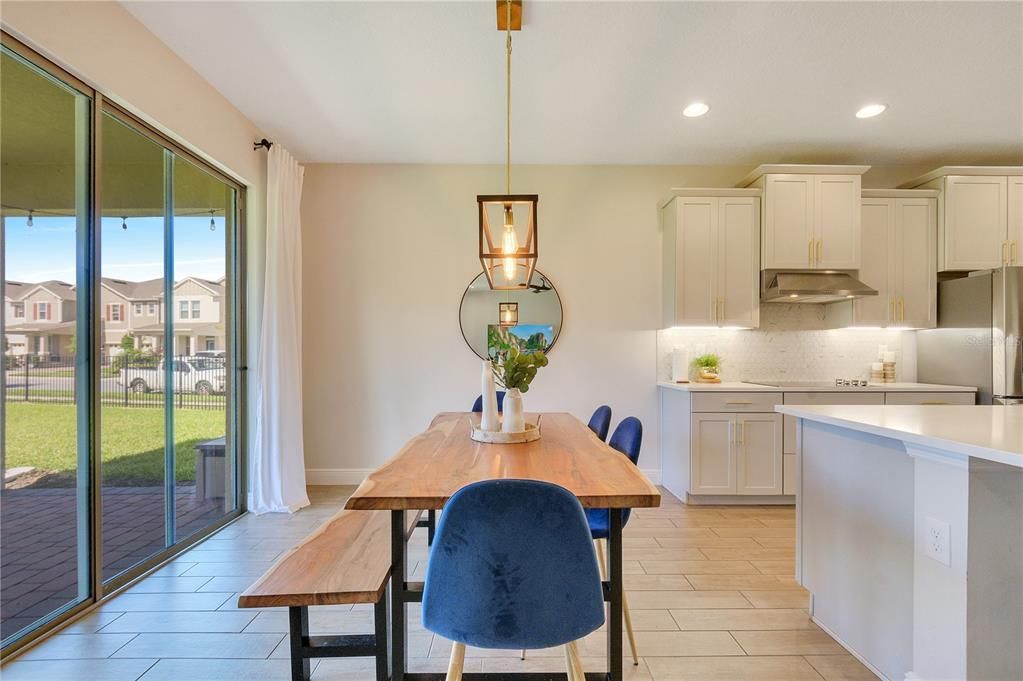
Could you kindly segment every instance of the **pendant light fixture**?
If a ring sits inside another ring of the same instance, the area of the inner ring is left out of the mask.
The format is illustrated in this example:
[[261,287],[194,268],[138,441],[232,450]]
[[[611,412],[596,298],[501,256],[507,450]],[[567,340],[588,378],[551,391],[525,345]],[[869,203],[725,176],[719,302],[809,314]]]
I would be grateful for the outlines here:
[[518,303],[514,302],[503,302],[499,304],[499,325],[503,327],[508,327],[518,325]]
[[[538,258],[537,229],[537,213],[538,195],[511,194],[510,162],[511,144],[510,134],[511,114],[511,57],[512,45],[511,30],[521,30],[521,0],[497,0],[499,30],[503,28],[506,33],[506,101],[506,193],[499,195],[478,195],[479,229],[479,258],[489,285],[493,290],[513,290],[525,288],[529,285]],[[492,224],[502,225],[500,235],[496,237]],[[513,12],[513,7],[519,10],[517,14]]]

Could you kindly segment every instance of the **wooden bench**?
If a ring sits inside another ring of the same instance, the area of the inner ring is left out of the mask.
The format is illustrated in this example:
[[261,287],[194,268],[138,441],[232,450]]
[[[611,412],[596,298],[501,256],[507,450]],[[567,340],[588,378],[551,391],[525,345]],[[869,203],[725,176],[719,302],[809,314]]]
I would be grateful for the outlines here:
[[[386,601],[391,563],[390,530],[390,511],[342,510],[282,557],[258,580],[239,596],[238,608],[288,607],[292,681],[306,681],[310,674],[310,658],[375,656],[377,681],[386,681],[389,677],[387,665],[387,640],[388,612]],[[374,634],[309,636],[308,606],[339,604],[374,604]],[[407,511],[407,537],[419,526],[420,511]]]

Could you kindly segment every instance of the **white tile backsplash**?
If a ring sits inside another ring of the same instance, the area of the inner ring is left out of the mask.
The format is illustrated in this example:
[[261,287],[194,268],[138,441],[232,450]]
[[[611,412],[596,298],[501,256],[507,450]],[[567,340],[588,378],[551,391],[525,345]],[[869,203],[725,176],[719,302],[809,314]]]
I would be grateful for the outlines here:
[[899,330],[832,328],[842,323],[842,306],[767,304],[761,306],[760,329],[750,330],[675,327],[657,332],[657,381],[671,380],[671,350],[679,344],[687,348],[690,360],[701,352],[714,352],[722,357],[722,379],[726,381],[759,380],[799,380],[820,381],[838,378],[869,378],[870,362],[876,361],[879,345],[885,345],[897,355],[897,381],[911,382],[916,380],[916,332]]

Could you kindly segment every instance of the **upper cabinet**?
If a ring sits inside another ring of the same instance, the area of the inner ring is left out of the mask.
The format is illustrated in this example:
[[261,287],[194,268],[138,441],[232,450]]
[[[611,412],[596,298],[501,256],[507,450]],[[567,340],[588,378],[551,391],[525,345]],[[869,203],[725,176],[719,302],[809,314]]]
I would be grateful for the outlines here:
[[1023,245],[1023,167],[941,167],[903,186],[938,190],[938,248],[937,265],[939,271],[968,271],[1023,264],[1023,254],[1019,251]]
[[661,207],[663,239],[663,326],[732,326],[754,328],[759,325],[759,259],[760,191],[755,189],[678,189]]
[[853,326],[932,328],[936,325],[937,192],[925,190],[864,190],[862,202],[862,244],[863,262],[858,278],[878,291],[878,296],[861,298],[853,301]]
[[804,270],[813,269],[856,270],[860,268],[861,220],[860,209],[861,177],[870,166],[783,165],[761,165],[741,182],[742,186],[760,188],[763,192],[762,248],[762,270]]

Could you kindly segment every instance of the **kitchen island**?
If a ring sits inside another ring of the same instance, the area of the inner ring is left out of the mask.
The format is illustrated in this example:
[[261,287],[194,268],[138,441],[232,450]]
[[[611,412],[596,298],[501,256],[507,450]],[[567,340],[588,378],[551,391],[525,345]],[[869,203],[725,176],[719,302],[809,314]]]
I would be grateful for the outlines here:
[[812,619],[883,678],[894,680],[983,679],[1023,679],[1023,409],[1003,406],[816,406],[779,405],[776,411],[796,418],[797,580],[811,592]]

